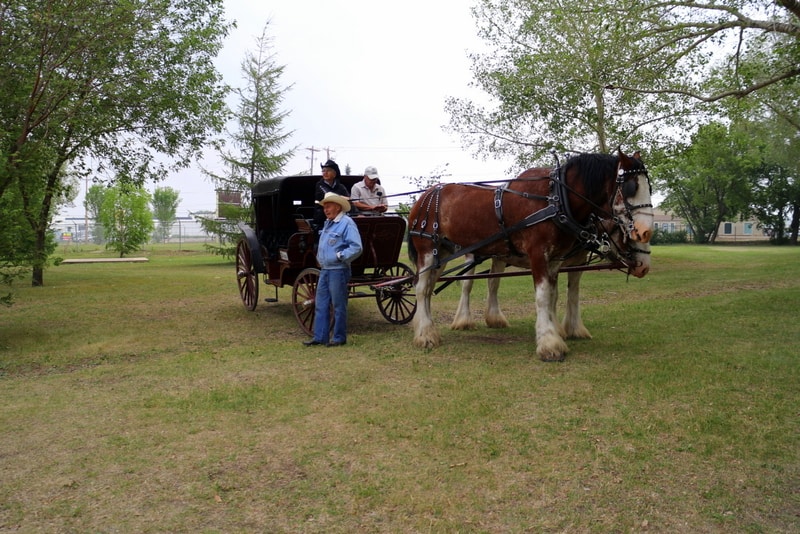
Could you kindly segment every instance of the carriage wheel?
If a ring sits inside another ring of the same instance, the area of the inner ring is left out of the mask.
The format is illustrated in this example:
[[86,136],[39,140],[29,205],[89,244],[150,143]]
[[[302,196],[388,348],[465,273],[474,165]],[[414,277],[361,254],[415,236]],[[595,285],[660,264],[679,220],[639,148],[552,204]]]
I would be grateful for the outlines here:
[[[377,272],[379,277],[387,279],[398,279],[398,283],[393,285],[376,289],[376,299],[378,307],[385,319],[394,324],[406,324],[412,319],[416,311],[417,305],[413,282],[413,271],[403,263],[398,263],[386,268],[380,268]],[[407,278],[405,281],[399,279]]]
[[251,251],[249,244],[246,239],[242,239],[237,243],[236,264],[236,271],[238,287],[241,298],[245,308],[251,311],[255,310],[258,301],[259,289],[258,276],[253,266]]
[[306,268],[297,277],[293,286],[292,299],[292,303],[295,316],[302,330],[308,335],[313,336],[315,309],[315,298],[317,285],[320,275],[319,269],[313,268]]

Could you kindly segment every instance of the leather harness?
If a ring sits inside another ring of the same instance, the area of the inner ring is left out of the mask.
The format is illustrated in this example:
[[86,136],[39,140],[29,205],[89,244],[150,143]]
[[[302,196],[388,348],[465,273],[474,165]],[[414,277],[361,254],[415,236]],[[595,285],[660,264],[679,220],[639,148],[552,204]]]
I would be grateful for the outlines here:
[[[545,197],[509,188],[510,182],[494,189],[494,208],[500,231],[481,241],[467,247],[462,247],[439,234],[439,206],[442,183],[426,191],[421,199],[423,218],[411,222],[409,235],[431,239],[434,243],[433,253],[436,260],[434,265],[437,269],[442,262],[438,254],[439,246],[443,244],[456,251],[446,259],[447,262],[470,253],[501,239],[505,240],[510,254],[517,256],[522,256],[513,244],[511,237],[513,233],[551,219],[562,230],[576,237],[580,243],[564,259],[584,249],[602,253],[603,249],[607,250],[608,244],[599,238],[593,224],[581,225],[573,218],[566,196],[568,191],[564,181],[564,169],[560,164],[550,172],[550,194]],[[511,226],[506,226],[503,210],[503,198],[504,194],[515,194],[527,199],[546,200],[547,206],[536,211]],[[432,209],[434,216],[433,227],[430,232],[426,231],[427,221]],[[480,260],[469,264],[463,272],[468,270]]]

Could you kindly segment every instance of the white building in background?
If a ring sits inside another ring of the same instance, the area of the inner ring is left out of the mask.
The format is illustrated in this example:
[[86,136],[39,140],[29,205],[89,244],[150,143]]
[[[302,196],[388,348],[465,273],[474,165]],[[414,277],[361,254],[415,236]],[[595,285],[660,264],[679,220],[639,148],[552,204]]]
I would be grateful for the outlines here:
[[[743,221],[725,221],[721,223],[718,232],[716,243],[733,242],[743,242],[768,241],[770,237],[762,229],[758,221],[754,219],[750,219]],[[671,213],[659,208],[654,208],[654,227],[663,232],[669,233],[682,231],[686,231],[691,241],[692,230],[685,220]]]

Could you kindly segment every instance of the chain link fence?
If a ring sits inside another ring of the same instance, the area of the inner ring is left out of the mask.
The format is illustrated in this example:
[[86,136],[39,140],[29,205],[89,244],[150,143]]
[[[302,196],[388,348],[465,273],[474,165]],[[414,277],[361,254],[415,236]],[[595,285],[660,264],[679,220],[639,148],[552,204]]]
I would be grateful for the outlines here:
[[[154,230],[151,243],[206,243],[215,241],[215,237],[206,233],[201,226],[200,221],[192,217],[178,217],[170,227],[162,229],[161,222],[154,218]],[[61,243],[72,243],[105,244],[102,228],[93,219],[77,218],[65,218],[56,222],[52,227],[56,240]]]

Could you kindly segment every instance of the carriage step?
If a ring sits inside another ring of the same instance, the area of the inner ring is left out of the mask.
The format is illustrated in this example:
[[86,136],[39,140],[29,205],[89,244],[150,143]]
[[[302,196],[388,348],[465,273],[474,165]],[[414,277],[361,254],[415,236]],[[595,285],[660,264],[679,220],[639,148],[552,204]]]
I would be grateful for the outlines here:
[[278,302],[278,299],[276,298],[265,298],[264,301],[270,303],[274,303]]

